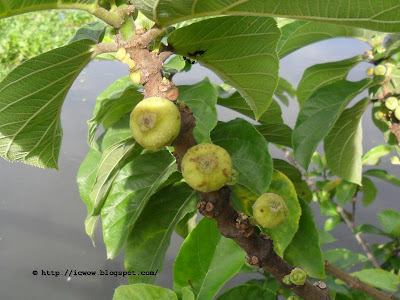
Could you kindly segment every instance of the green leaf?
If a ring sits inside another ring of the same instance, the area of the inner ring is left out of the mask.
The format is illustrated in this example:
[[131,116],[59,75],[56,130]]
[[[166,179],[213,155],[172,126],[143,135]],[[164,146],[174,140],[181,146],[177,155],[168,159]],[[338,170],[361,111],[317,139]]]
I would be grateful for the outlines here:
[[286,260],[293,265],[300,266],[309,276],[320,278],[325,278],[324,264],[321,250],[319,244],[318,237],[318,233],[315,225],[314,218],[311,208],[301,199],[299,199],[301,207],[302,213],[299,224],[299,228],[290,244],[286,249],[284,255],[285,260]]
[[255,128],[265,137],[266,141],[274,143],[279,145],[291,147],[292,146],[291,142],[292,130],[289,126],[280,123],[276,123],[274,124],[259,125]]
[[102,22],[92,22],[92,23],[85,25],[78,29],[74,36],[71,39],[68,43],[69,44],[76,41],[83,39],[91,39],[93,42],[98,43],[98,42],[103,40],[105,33],[105,24]]
[[178,103],[183,103],[189,107],[195,118],[196,125],[193,132],[195,138],[198,143],[211,143],[210,133],[214,128],[217,125],[218,119],[216,108],[218,94],[215,88],[210,82],[208,78],[207,78],[195,84],[188,86],[179,86],[179,96]]
[[317,146],[328,134],[333,127],[343,110],[352,99],[370,85],[371,82],[368,78],[359,82],[351,82],[343,80],[323,87],[315,92],[306,102],[304,106],[299,113],[295,128],[292,135],[292,142],[296,161],[305,169],[307,169]]
[[367,152],[362,158],[362,164],[365,165],[378,165],[380,162],[380,158],[384,156],[388,155],[394,151],[393,146],[387,145],[380,145],[376,147],[375,147]]
[[195,297],[192,291],[188,288],[183,288],[182,291],[182,300],[195,300]]
[[119,79],[107,88],[103,93],[99,95],[93,112],[93,118],[88,121],[89,130],[88,141],[91,146],[96,146],[93,142],[95,137],[96,132],[101,123],[102,123],[104,129],[108,128],[120,119],[124,115],[131,111],[138,102],[143,99],[143,95],[135,89],[139,88],[133,84],[129,77],[125,77],[120,79]]
[[278,85],[275,91],[275,98],[278,98],[284,105],[288,106],[289,104],[289,100],[287,96],[284,94],[286,94],[293,98],[296,96],[296,90],[292,85],[292,84],[285,79],[281,77],[280,76],[278,83]]
[[374,234],[386,236],[389,236],[389,234],[374,226],[369,224],[360,224],[355,230],[354,234],[363,233]]
[[257,119],[267,110],[270,104],[279,79],[278,75],[279,61],[276,51],[276,47],[280,36],[280,32],[276,25],[276,21],[273,18],[229,16],[208,19],[177,29],[169,36],[168,41],[176,53],[197,60],[203,65],[212,70],[223,80],[237,89],[249,105]]
[[378,192],[376,187],[372,180],[371,180],[367,177],[363,176],[362,179],[362,186],[361,191],[363,192],[362,201],[365,206],[367,206],[371,204],[376,199],[377,193]]
[[174,289],[178,295],[182,295],[182,289],[191,287],[197,300],[212,299],[223,285],[233,276],[238,272],[244,263],[245,252],[232,240],[222,236],[217,228],[215,220],[211,219],[203,218],[185,240],[179,252],[174,265]]
[[222,147],[231,155],[233,163],[234,169],[239,173],[238,184],[242,184],[254,192],[260,194],[266,192],[270,184],[273,170],[272,160],[269,154],[268,144],[256,129],[249,123],[241,119],[237,119],[226,123],[220,123],[213,131],[211,135],[214,143]]
[[335,248],[337,249],[332,249],[325,252],[324,255],[324,259],[328,261],[330,263],[343,270],[347,270],[354,266],[355,265],[366,261],[368,259],[364,255],[356,253],[354,253],[347,249],[343,248]]
[[13,70],[0,84],[0,156],[10,161],[20,161],[34,166],[58,169],[58,159],[62,136],[62,131],[60,117],[62,105],[69,89],[77,76],[91,59],[92,55],[92,47],[95,43],[90,39],[81,39],[66,46],[52,50],[28,60]]
[[[218,104],[234,110],[254,120],[254,115],[244,99],[237,91],[230,96],[226,98],[218,98]],[[282,114],[281,108],[278,103],[274,100],[272,100],[270,105],[267,110],[258,120],[259,123],[264,124],[270,124],[283,123]]]
[[373,34],[373,32],[359,28],[355,28],[346,26],[333,24],[323,24],[318,22],[297,20],[281,27],[282,35],[278,48],[279,57],[282,58],[291,53],[307,45],[324,40],[337,37],[351,37],[360,39],[366,42]]
[[[181,218],[196,208],[197,200],[197,192],[184,183],[165,188],[153,195],[137,220],[128,238],[125,255],[125,268],[129,271],[135,271],[138,275],[142,271],[161,271],[165,255],[170,243],[171,236],[176,225]],[[140,282],[153,284],[156,280],[156,276],[136,276],[129,276],[129,283],[135,283]]]
[[340,184],[337,187],[335,197],[336,195],[336,200],[339,204],[343,206],[350,201],[351,201],[355,194],[357,190],[357,185],[353,183],[342,180]]
[[368,176],[372,176],[380,179],[390,183],[394,185],[400,186],[400,178],[396,177],[395,175],[389,174],[386,170],[378,169],[370,169],[365,172],[362,174]]
[[177,295],[173,291],[166,288],[161,287],[148,284],[134,284],[130,285],[122,285],[117,288],[114,293],[113,300],[141,300],[145,299],[152,300],[178,300]]
[[107,257],[112,259],[120,253],[131,230],[144,208],[149,199],[166,180],[173,173],[177,170],[175,159],[167,150],[162,151],[142,154],[128,164],[124,166],[113,183],[112,187],[101,212],[103,227],[103,236],[107,251]]
[[103,153],[96,176],[96,181],[91,190],[90,197],[93,204],[93,208],[89,213],[90,216],[99,215],[109,192],[113,182],[120,170],[126,163],[128,161],[139,155],[142,150],[142,148],[136,144],[132,138],[128,138],[117,143],[106,149]]
[[185,239],[196,226],[197,225],[196,221],[197,215],[197,208],[195,207],[196,208],[192,212],[188,213],[180,220],[179,221],[175,227],[175,232],[180,236]]
[[389,292],[394,293],[398,291],[397,284],[398,286],[399,281],[396,275],[385,270],[379,269],[366,269],[350,274],[358,278],[369,285],[385,290]]
[[169,61],[163,64],[163,66],[164,70],[169,71],[176,71],[180,72],[181,71],[185,68],[186,64],[186,63],[182,56],[178,55],[177,55],[173,57],[169,60]]
[[252,206],[259,196],[260,195],[253,192],[249,189],[244,186],[239,184],[234,184],[236,185],[231,186],[231,192],[232,192],[230,201],[236,210],[240,211],[249,216],[252,216],[253,214],[252,210]]
[[319,241],[320,246],[327,244],[332,243],[338,240],[333,236],[333,235],[326,231],[317,229],[318,233]]
[[324,226],[324,230],[327,231],[333,230],[333,229],[341,223],[342,219],[339,215],[336,215],[326,220]]
[[385,210],[379,213],[378,214],[378,219],[385,231],[394,237],[400,237],[400,213],[394,210],[389,209],[391,210]]
[[289,163],[283,160],[277,159],[273,159],[273,161],[274,169],[279,171],[281,172],[288,177],[295,187],[296,191],[298,197],[301,198],[307,202],[311,202],[312,198],[312,193],[309,187],[306,182],[302,179],[302,175],[299,170],[298,170],[293,166]]
[[376,1],[372,2],[368,0],[361,0],[354,3],[349,0],[339,4],[334,5],[330,2],[323,0],[318,0],[311,2],[300,2],[295,5],[292,0],[282,0],[278,2],[265,2],[265,0],[239,1],[234,0],[218,1],[203,1],[189,0],[185,1],[167,0],[150,0],[146,1],[138,0],[134,0],[130,2],[147,16],[158,24],[166,26],[185,20],[193,18],[225,14],[244,15],[273,16],[288,17],[294,19],[300,19],[337,24],[371,29],[384,32],[400,32],[400,21],[396,21],[400,9],[397,0]]
[[362,175],[362,128],[361,119],[363,114],[370,102],[371,101],[367,98],[356,104],[351,108],[345,110],[340,116],[324,141],[324,147],[327,163],[329,167],[332,171],[343,179],[358,185],[361,185]]
[[219,300],[231,300],[236,299],[257,300],[275,300],[277,294],[267,289],[263,289],[262,286],[251,284],[243,284],[245,285],[236,286],[227,290],[216,299]]
[[297,97],[300,107],[302,107],[308,98],[313,95],[315,91],[316,91],[322,87],[333,83],[342,80],[346,79],[347,75],[353,67],[363,60],[363,56],[359,55],[345,60],[314,65],[306,69],[300,82],[297,89]]
[[92,5],[97,1],[93,0],[79,0],[75,1],[67,0],[38,0],[34,1],[14,0],[2,0],[0,3],[0,19],[15,15],[33,11],[53,9],[73,8],[74,9],[90,10],[94,6]]
[[295,235],[299,227],[299,223],[301,212],[299,201],[296,193],[295,188],[291,181],[283,174],[275,169],[272,179],[270,187],[267,193],[273,193],[277,194],[281,196],[285,202],[288,208],[288,213],[284,222],[284,223],[277,227],[270,229],[263,229],[271,238],[274,242],[274,248],[277,253],[282,257],[285,250],[291,242]]

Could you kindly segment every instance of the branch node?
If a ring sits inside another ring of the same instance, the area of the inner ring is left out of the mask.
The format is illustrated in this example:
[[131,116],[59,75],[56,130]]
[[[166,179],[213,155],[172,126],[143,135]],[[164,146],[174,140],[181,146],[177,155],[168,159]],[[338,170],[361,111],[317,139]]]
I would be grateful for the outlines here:
[[322,282],[323,281],[318,281],[316,284],[317,287],[323,290],[327,288],[327,287],[326,283]]
[[246,258],[246,262],[252,266],[256,268],[260,268],[259,262],[259,258],[258,260],[257,256],[248,256],[247,254]]

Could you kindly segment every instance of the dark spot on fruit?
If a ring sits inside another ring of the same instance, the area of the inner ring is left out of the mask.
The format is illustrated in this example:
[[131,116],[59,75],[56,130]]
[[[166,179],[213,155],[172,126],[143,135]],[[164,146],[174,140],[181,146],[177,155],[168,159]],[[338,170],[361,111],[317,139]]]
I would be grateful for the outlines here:
[[262,209],[260,209],[260,212],[264,212],[264,210]]

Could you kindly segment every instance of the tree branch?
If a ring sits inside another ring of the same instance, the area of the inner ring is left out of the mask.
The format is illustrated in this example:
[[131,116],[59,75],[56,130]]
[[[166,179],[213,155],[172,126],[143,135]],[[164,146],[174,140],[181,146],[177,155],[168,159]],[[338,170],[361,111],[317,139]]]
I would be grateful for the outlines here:
[[[302,174],[303,179],[307,184],[313,192],[319,192],[320,190],[315,186],[314,182],[310,180],[307,176],[306,172],[298,165],[294,158],[285,147],[283,150],[290,163]],[[377,268],[380,268],[379,264],[378,264],[376,259],[369,248],[366,242],[362,238],[360,233],[354,235],[355,238],[366,254],[371,263]],[[355,228],[354,222],[349,219],[344,209],[340,206],[336,204],[338,212],[344,220],[347,226],[352,232],[354,234]]]
[[332,265],[327,261],[325,261],[325,268],[327,273],[330,274],[346,283],[349,287],[353,289],[358,290],[378,300],[394,300],[398,299],[395,296],[386,294],[368,285],[361,281],[357,278],[350,275],[338,268]]

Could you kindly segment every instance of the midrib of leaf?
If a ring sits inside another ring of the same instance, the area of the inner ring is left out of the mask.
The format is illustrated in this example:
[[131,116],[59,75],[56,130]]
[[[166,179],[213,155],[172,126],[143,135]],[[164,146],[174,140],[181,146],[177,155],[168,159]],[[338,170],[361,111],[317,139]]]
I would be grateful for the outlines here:
[[[182,205],[178,210],[175,215],[175,216],[168,226],[165,232],[166,233],[168,233],[172,225],[185,207],[187,203],[196,192],[194,189],[192,192],[187,198]],[[153,269],[154,261],[155,263],[155,258],[157,257],[162,245],[163,245],[164,242],[166,237],[166,234],[164,234],[161,240],[161,244],[160,242],[158,246],[154,256],[151,264],[149,268],[151,270]]]

